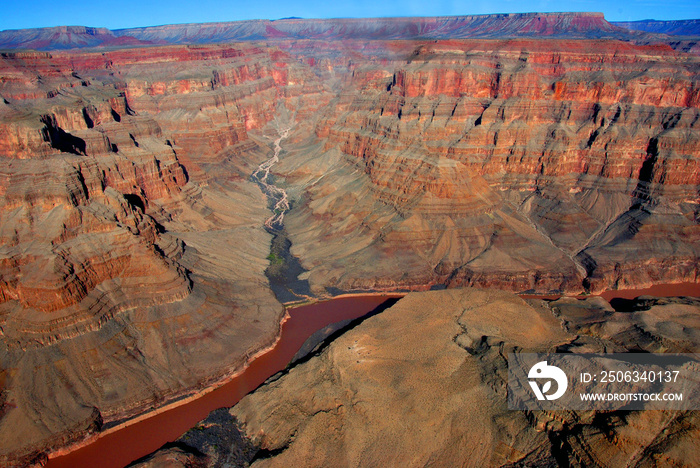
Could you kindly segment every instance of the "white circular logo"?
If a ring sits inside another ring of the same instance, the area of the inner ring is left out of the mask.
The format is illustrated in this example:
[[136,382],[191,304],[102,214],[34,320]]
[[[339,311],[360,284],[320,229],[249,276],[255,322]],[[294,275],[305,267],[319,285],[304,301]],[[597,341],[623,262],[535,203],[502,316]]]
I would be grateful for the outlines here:
[[[566,391],[568,384],[566,375],[559,367],[547,365],[547,361],[541,361],[536,364],[529,370],[528,379],[547,379],[543,384],[541,388],[536,381],[529,380],[529,383],[538,400],[555,400],[561,397]],[[552,380],[557,383],[557,387],[556,392],[549,394],[552,386]]]

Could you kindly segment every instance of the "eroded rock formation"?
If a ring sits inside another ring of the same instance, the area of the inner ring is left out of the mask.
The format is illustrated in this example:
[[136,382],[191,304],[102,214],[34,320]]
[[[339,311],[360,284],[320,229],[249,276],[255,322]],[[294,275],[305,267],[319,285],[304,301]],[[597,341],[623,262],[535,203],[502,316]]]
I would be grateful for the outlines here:
[[[700,344],[697,328],[700,303],[695,299],[645,299],[627,302],[627,310],[618,313],[601,297],[583,301],[568,298],[549,303],[539,300],[524,300],[504,292],[462,289],[408,294],[393,307],[351,329],[315,357],[255,391],[230,410],[231,419],[213,415],[179,440],[189,452],[189,462],[207,466],[251,462],[251,466],[365,466],[369,465],[506,467],[525,466],[691,466],[700,430],[700,421],[694,411],[510,411],[506,406],[507,352],[595,352],[612,351],[695,352]],[[167,456],[167,449],[139,466],[150,466]]]
[[315,130],[323,146],[290,154],[279,167],[301,202],[288,218],[290,237],[314,288],[334,286],[341,289],[412,288],[434,284],[495,286],[516,290],[590,291],[682,279],[696,281],[698,262],[697,224],[699,61],[664,46],[634,46],[621,42],[574,41],[490,41],[440,42],[417,46],[405,63],[390,63],[378,69],[358,64],[346,92],[339,96]]
[[250,139],[247,131],[261,128],[274,117],[280,101],[304,110],[303,98],[318,93],[319,85],[286,54],[252,47],[211,47],[205,48],[161,48],[86,54],[7,53],[1,58],[0,153],[0,329],[2,336],[2,417],[0,421],[1,457],[14,463],[78,440],[84,435],[154,408],[222,379],[239,368],[251,354],[275,342],[283,309],[271,292],[264,275],[271,236],[262,228],[268,213],[264,196],[248,178],[254,166],[268,155],[264,138]]
[[660,40],[651,35],[607,22],[603,13],[526,13],[432,17],[314,19],[289,18],[277,20],[262,20],[155,26],[114,30],[77,26],[0,31],[0,48],[28,48],[47,50],[93,47],[107,47],[152,44],[205,44],[241,41],[327,40],[397,40],[463,38],[532,37],[601,38],[631,40]]
[[[424,41],[380,32],[403,22],[375,23],[360,35],[355,21],[336,42],[324,39],[339,25],[315,21],[317,36],[295,21],[280,22],[270,43],[117,48],[62,52],[17,51],[0,54],[0,385],[2,458],[21,463],[226,378],[252,354],[274,342],[283,311],[264,274],[270,260],[271,235],[262,227],[270,215],[265,197],[249,177],[274,151],[276,120],[285,115],[292,128],[272,172],[274,181],[288,193],[292,208],[284,218],[285,230],[312,294],[325,297],[341,291],[427,289],[431,287],[492,286],[516,291],[569,292],[698,280],[698,148],[699,58],[667,46],[592,39],[622,34],[598,15],[508,16],[425,22],[451,38],[478,25],[483,37],[497,37],[505,23],[515,36],[572,34],[587,40],[499,39]],[[87,47],[117,36],[107,30],[67,30],[24,33],[25,40],[45,41],[44,33],[88,35]],[[181,26],[141,30],[138,41],[188,40]],[[258,25],[242,25],[241,34]]]

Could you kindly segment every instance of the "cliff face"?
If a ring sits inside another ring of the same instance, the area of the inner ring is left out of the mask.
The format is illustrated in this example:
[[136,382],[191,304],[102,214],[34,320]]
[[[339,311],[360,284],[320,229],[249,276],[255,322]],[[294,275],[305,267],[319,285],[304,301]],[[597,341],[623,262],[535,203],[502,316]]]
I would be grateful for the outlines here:
[[700,45],[697,40],[700,35],[700,19],[691,19],[689,20],[657,21],[653,20],[648,20],[625,22],[611,22],[613,25],[634,31],[647,33],[649,35],[654,35],[661,39],[666,36],[666,42],[677,50],[694,54],[700,56]]
[[626,29],[615,26],[605,20],[602,13],[520,13],[506,14],[430,17],[318,19],[289,19],[179,25],[174,25],[116,30],[114,35],[152,41],[166,41],[170,43],[219,42],[235,40],[288,40],[292,39],[333,40],[392,40],[490,37],[565,36],[579,38],[597,38],[601,37],[627,39],[641,36]]
[[267,216],[266,200],[248,177],[269,152],[262,138],[250,139],[248,132],[263,127],[284,103],[311,112],[320,88],[315,77],[283,52],[253,47],[215,47],[172,47],[83,54],[6,53],[0,60],[0,161],[0,318],[2,405],[0,424],[1,457],[12,464],[50,448],[62,446],[105,424],[114,423],[202,388],[239,368],[250,354],[274,342],[283,310],[268,288],[264,274],[271,236],[261,228]]
[[148,44],[133,37],[119,37],[106,28],[99,28],[79,26],[61,26],[57,27],[13,30],[0,31],[0,48],[16,48],[25,49],[48,50],[67,49],[102,46],[120,47]]
[[623,22],[611,22],[611,24],[635,31],[640,31],[652,33],[682,36],[700,36],[700,20],[696,19],[691,19],[687,20],[677,20],[665,21],[647,20]]
[[[422,287],[433,284],[499,286],[514,290],[593,290],[696,278],[698,253],[697,203],[698,165],[698,61],[664,46],[645,47],[616,42],[558,41],[444,41],[417,47],[407,62],[390,64],[380,73],[355,69],[349,92],[341,95],[315,132],[326,142],[312,158],[307,153],[291,156],[280,168],[293,188],[299,184],[301,205],[288,217],[293,249],[307,269],[313,287],[331,286],[343,289]],[[311,161],[326,161],[319,171],[309,169]],[[323,249],[312,242],[323,238]]]
[[63,27],[0,31],[0,48],[29,48],[47,50],[93,47],[108,47],[150,44],[205,44],[244,41],[317,40],[415,40],[459,38],[545,37],[577,38],[602,38],[628,40],[648,40],[655,38],[651,35],[607,22],[602,13],[524,13],[438,17],[371,18],[351,19],[297,19],[263,20],[158,26],[112,30],[103,28]]
[[[249,178],[259,163],[271,156],[282,114],[294,124],[272,172],[293,203],[284,227],[313,292],[322,297],[346,290],[419,289],[473,285],[494,286],[515,291],[568,292],[697,280],[698,230],[700,59],[662,45],[636,46],[626,42],[594,40],[311,40],[289,19],[289,34],[269,44],[144,47],[96,52],[4,52],[0,57],[0,360],[0,437],[4,460],[25,460],[201,388],[237,370],[249,355],[273,342],[283,310],[272,294],[265,275],[272,236],[262,228],[269,213],[266,198]],[[561,26],[604,21],[600,16],[555,17]],[[510,24],[537,24],[537,15],[506,16]],[[333,37],[340,22],[319,25],[318,37]],[[463,19],[485,25],[495,18]]]

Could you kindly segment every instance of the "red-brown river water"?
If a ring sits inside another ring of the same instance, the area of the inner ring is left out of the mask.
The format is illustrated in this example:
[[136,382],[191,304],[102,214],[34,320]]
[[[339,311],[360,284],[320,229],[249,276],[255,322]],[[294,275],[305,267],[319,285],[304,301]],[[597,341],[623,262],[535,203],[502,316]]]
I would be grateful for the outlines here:
[[[402,296],[388,294],[384,295],[362,295],[336,298],[331,300],[289,309],[289,318],[282,326],[281,337],[275,346],[269,351],[256,357],[243,372],[224,385],[199,397],[187,401],[180,405],[100,436],[84,446],[61,456],[50,458],[46,468],[122,467],[156,450],[166,443],[175,440],[214,410],[223,407],[231,407],[275,373],[285,368],[304,342],[316,331],[332,323],[365,315],[389,299]],[[600,294],[608,301],[615,298],[630,299],[643,295],[666,296],[689,296],[700,297],[700,284],[685,283],[681,284],[659,285],[645,289],[610,291]]]
[[285,368],[302,345],[313,333],[329,324],[366,315],[388,299],[400,297],[400,295],[360,295],[362,296],[341,297],[331,300],[289,309],[289,317],[283,324],[279,341],[271,350],[256,357],[244,371],[227,383],[212,391],[173,408],[96,438],[88,444],[64,455],[49,459],[46,468],[122,467],[156,450],[166,443],[175,440],[214,410],[223,407],[231,407],[275,373]]

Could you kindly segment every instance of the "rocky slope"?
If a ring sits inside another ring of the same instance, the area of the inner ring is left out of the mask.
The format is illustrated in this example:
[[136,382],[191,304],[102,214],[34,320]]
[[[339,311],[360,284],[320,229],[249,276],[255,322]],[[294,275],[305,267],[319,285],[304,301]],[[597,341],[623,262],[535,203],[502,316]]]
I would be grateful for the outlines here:
[[216,412],[180,439],[177,450],[163,450],[136,466],[151,467],[167,459],[171,466],[230,466],[336,466],[483,466],[504,467],[527,466],[693,466],[700,423],[696,412],[664,411],[510,411],[506,406],[507,352],[600,352],[606,351],[696,352],[700,343],[697,331],[700,303],[694,299],[645,299],[630,305],[634,312],[617,312],[601,297],[586,300],[564,299],[549,303],[537,300],[526,301],[505,292],[465,289],[410,294],[382,314],[368,319],[333,342],[323,352],[245,397],[228,413]]
[[[652,41],[656,41],[660,40],[667,43],[677,50],[691,53],[695,55],[700,55],[700,44],[698,44],[698,38],[700,38],[700,20],[696,19],[690,19],[688,20],[660,21],[650,20],[623,22],[611,22],[611,24],[628,29],[632,31],[644,32],[650,35],[656,35],[658,39],[652,39]],[[662,39],[665,35],[666,39]]]
[[269,151],[262,137],[248,137],[274,118],[278,104],[306,110],[305,98],[315,106],[321,89],[314,76],[282,52],[252,47],[157,48],[83,54],[7,53],[0,60],[0,159],[0,342],[1,384],[0,457],[11,464],[77,440],[89,433],[203,388],[237,370],[250,355],[275,341],[283,310],[270,291],[264,274],[271,237],[262,227],[268,215],[265,198],[248,176]]
[[647,20],[623,22],[610,22],[614,25],[635,31],[640,31],[652,33],[673,35],[680,36],[700,36],[700,20],[696,19],[689,19],[687,20],[675,20],[669,21]]
[[[226,378],[252,354],[274,341],[283,309],[272,294],[264,272],[270,263],[290,255],[270,255],[271,234],[262,227],[270,214],[265,197],[249,177],[275,150],[276,129],[292,125],[273,171],[274,182],[289,194],[292,210],[283,218],[292,253],[306,271],[297,278],[319,297],[346,290],[417,289],[479,285],[519,291],[566,292],[698,280],[698,158],[699,58],[661,45],[640,45],[610,40],[327,40],[336,33],[358,38],[353,27],[343,33],[338,23],[315,21],[317,36],[303,30],[303,22],[292,20],[274,25],[288,31],[271,43],[143,47],[62,52],[15,51],[0,54],[0,441],[0,462],[22,463]],[[543,31],[537,15],[460,19],[469,28],[478,23],[489,37],[507,22],[514,31]],[[599,15],[553,16],[558,31],[599,30],[595,38],[612,31]],[[390,20],[383,26],[369,22],[367,34],[395,37],[402,20]],[[458,30],[436,28],[430,34],[458,35]],[[75,34],[110,35],[98,29]]]
[[316,128],[315,138],[284,159],[278,168],[298,201],[287,221],[293,252],[300,258],[313,289],[333,288],[346,289],[419,288],[437,284],[496,286],[517,291],[582,291],[685,280],[696,281],[698,261],[698,146],[699,60],[665,46],[638,46],[612,41],[510,41],[446,41],[417,46],[406,62],[389,62],[381,67],[356,63],[351,80]]
[[67,49],[102,46],[107,47],[115,47],[148,44],[132,37],[119,37],[107,28],[99,28],[79,26],[60,26],[56,27],[0,31],[0,48],[48,50]]
[[305,39],[328,40],[351,39],[367,40],[428,39],[490,37],[565,36],[579,38],[601,37],[626,39],[640,35],[607,23],[602,13],[525,13],[521,14],[479,15],[444,17],[367,18],[327,19],[294,19],[268,20],[190,25],[176,25],[116,30],[114,35],[153,41],[167,41],[171,43],[214,42],[237,40],[254,40]]

